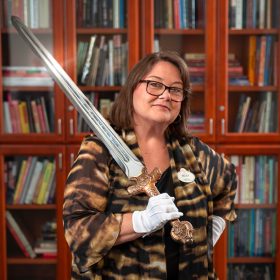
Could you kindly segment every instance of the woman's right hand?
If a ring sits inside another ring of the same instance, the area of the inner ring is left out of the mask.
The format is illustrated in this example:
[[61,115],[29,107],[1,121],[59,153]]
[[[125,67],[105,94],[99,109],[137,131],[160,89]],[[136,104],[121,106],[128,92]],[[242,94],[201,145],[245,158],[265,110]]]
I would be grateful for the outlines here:
[[133,212],[132,216],[132,220],[133,228],[136,233],[143,233],[145,234],[153,232],[162,228],[168,221],[172,220],[177,219],[183,215],[183,213],[178,211],[178,209],[174,203],[175,197],[170,197],[167,193],[163,193],[156,196],[151,197],[148,202],[146,209],[142,211],[137,211]]

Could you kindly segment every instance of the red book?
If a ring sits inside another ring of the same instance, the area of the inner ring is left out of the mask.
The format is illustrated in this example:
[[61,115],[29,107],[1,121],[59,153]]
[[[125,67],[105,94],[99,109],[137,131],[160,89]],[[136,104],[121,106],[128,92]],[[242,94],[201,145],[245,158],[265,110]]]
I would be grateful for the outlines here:
[[12,235],[22,251],[26,257],[36,258],[36,254],[33,249],[30,242],[25,234],[22,229],[9,211],[6,211],[6,214],[7,226],[9,229]]

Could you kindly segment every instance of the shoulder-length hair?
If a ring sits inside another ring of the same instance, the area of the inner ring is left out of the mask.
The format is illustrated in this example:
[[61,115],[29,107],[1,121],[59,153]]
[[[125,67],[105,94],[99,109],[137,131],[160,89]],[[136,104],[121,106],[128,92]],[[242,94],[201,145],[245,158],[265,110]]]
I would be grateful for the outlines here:
[[177,53],[169,51],[163,51],[154,53],[148,55],[139,61],[133,68],[129,74],[127,79],[113,105],[111,110],[109,119],[112,125],[113,125],[118,129],[133,129],[133,93],[139,82],[141,80],[148,74],[156,63],[162,61],[170,62],[178,68],[183,85],[186,92],[186,95],[181,105],[180,113],[174,122],[170,124],[166,132],[178,137],[188,137],[187,122],[190,112],[189,98],[191,93],[190,88],[190,81],[188,68],[185,62]]

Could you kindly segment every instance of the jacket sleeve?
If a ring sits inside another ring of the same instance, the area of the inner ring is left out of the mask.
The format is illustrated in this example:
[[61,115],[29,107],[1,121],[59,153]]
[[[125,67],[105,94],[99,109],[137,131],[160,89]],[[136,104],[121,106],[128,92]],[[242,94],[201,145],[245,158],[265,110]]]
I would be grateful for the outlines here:
[[65,236],[73,256],[73,260],[81,272],[89,271],[89,267],[100,261],[114,245],[119,234],[122,220],[122,214],[107,213],[106,208],[108,203],[109,187],[109,170],[108,163],[111,158],[107,150],[102,143],[95,138],[91,137],[86,137],[82,143],[77,157],[68,176],[64,195],[63,216]]
[[234,200],[236,193],[237,184],[235,166],[226,159],[217,153],[207,145],[200,141],[201,140],[196,140],[197,151],[205,173],[211,188],[213,201],[213,214],[222,217],[226,220],[231,221],[235,220],[237,216],[235,212],[234,205]]

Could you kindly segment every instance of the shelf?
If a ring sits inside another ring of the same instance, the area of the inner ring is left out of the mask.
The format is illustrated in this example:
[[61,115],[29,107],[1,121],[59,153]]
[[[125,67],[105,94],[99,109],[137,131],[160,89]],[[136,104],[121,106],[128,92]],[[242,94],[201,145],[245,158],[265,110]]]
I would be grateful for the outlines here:
[[277,29],[240,29],[236,30],[230,29],[229,31],[229,35],[277,35],[279,34],[279,30]]
[[53,265],[57,265],[58,262],[57,259],[55,259],[39,258],[39,257],[34,259],[21,257],[17,257],[19,258],[7,258],[7,264],[10,265],[49,265],[49,264]]
[[257,204],[253,203],[249,204],[241,204],[237,203],[239,204],[235,204],[236,208],[239,209],[277,209],[277,204]]
[[36,86],[4,86],[3,89],[3,91],[14,91],[31,92],[38,92],[53,91],[54,89],[54,87]]
[[127,34],[128,30],[127,29],[113,28],[92,28],[88,27],[90,28],[77,28],[77,35],[83,35],[102,34],[106,34],[110,35],[117,34]]
[[36,204],[14,204],[16,205],[7,204],[6,208],[9,210],[56,210],[56,205],[54,204],[44,204],[40,205]]
[[155,29],[155,34],[160,35],[194,35],[203,35],[205,34],[205,30],[201,29]]
[[235,86],[229,85],[228,87],[228,91],[231,92],[250,92],[257,91],[255,92],[264,91],[277,91],[278,89],[278,87],[276,86]]
[[264,263],[275,263],[275,258],[265,257],[236,257],[232,258],[228,258],[228,263],[239,263],[243,264],[248,263],[255,263],[259,264]]
[[[33,29],[31,28],[32,33],[36,34],[37,35],[51,35],[53,32],[53,30],[49,28],[39,28]],[[13,27],[9,27],[11,28],[1,28],[1,33],[11,35],[17,35],[18,37],[18,34],[15,28]]]

